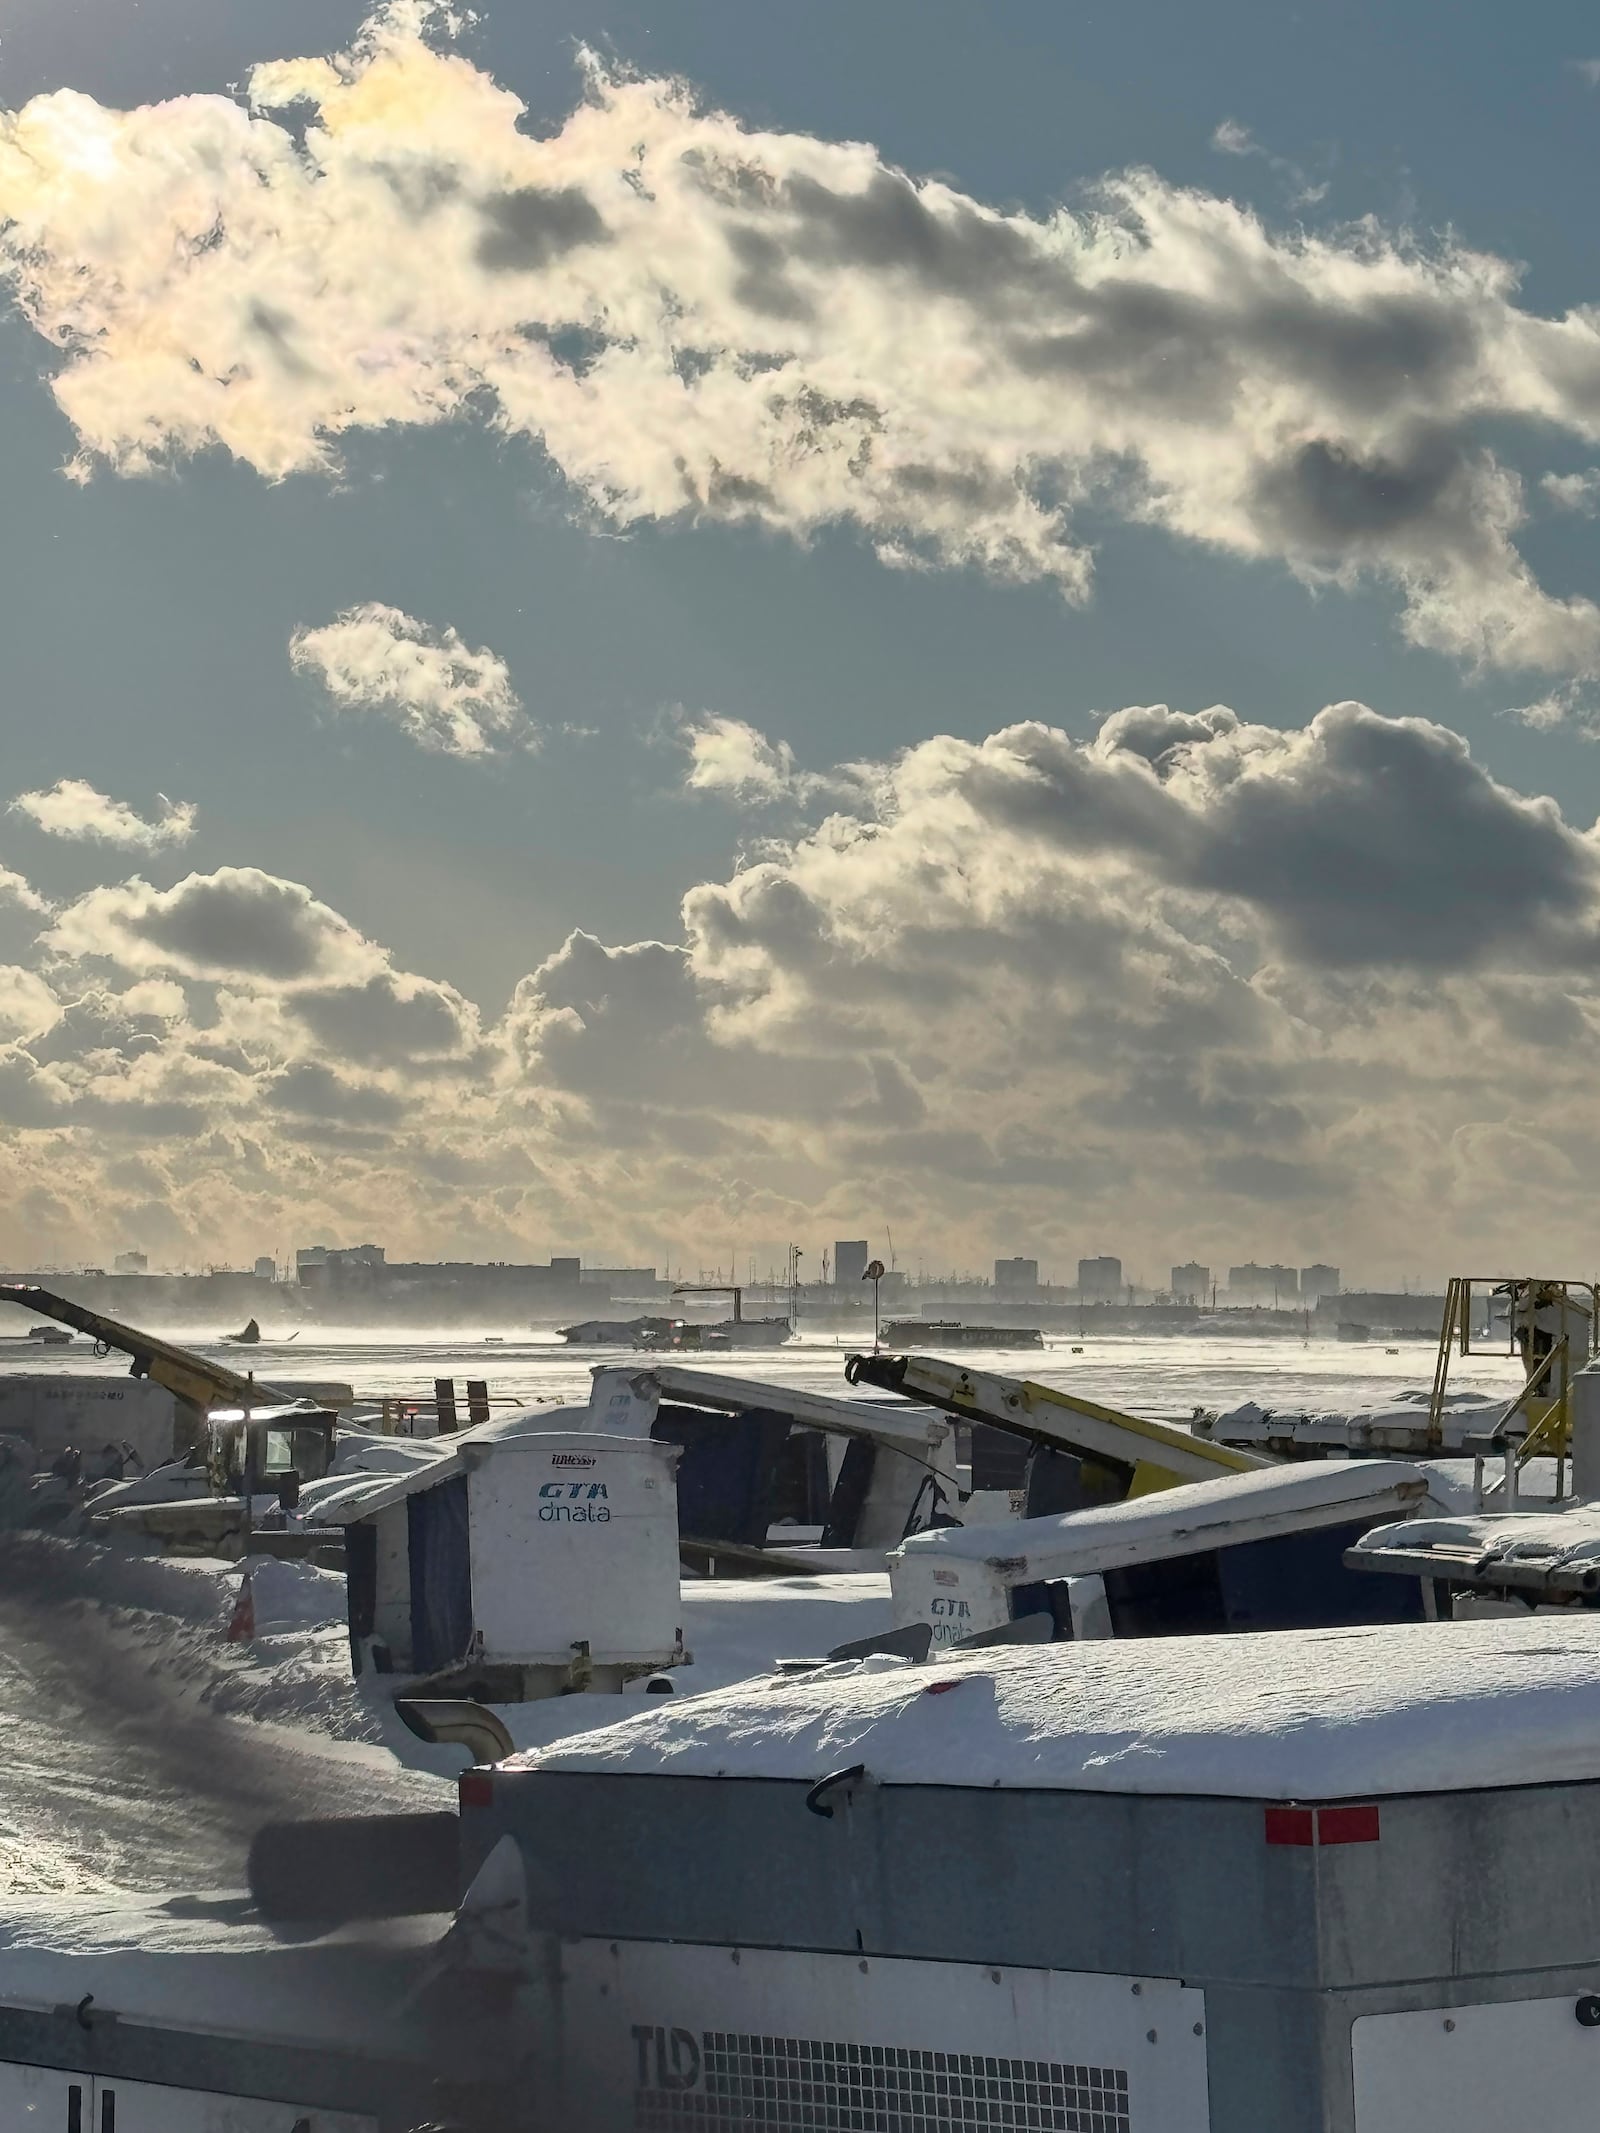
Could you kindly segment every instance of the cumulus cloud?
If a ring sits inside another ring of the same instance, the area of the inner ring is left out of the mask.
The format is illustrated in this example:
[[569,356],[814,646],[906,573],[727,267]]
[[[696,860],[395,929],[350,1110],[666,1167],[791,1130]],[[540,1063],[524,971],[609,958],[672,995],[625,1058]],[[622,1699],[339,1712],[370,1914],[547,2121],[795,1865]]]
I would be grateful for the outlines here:
[[454,628],[436,629],[389,605],[369,603],[345,610],[329,625],[295,631],[289,651],[295,668],[316,676],[340,710],[372,712],[389,719],[422,749],[463,758],[483,757],[508,744],[533,745],[536,737],[513,688],[507,663],[487,648],[469,649]]
[[[1600,315],[1588,306],[1551,318],[1524,306],[1508,262],[1369,221],[1320,233],[1274,228],[1236,204],[1138,171],[1109,178],[1081,212],[1005,213],[944,182],[915,182],[866,145],[746,127],[673,80],[633,78],[589,61],[586,96],[561,127],[535,138],[516,94],[419,32],[424,9],[379,12],[349,51],[258,68],[248,104],[196,95],[121,113],[69,89],[32,99],[0,131],[0,262],[24,314],[60,356],[53,392],[78,436],[80,474],[101,463],[129,474],[218,446],[270,478],[333,467],[346,433],[481,415],[505,434],[537,443],[593,519],[616,527],[672,519],[751,523],[802,539],[828,524],[854,525],[894,567],[970,567],[1087,599],[1094,571],[1077,519],[1088,504],[1239,558],[1274,561],[1316,585],[1380,579],[1398,590],[1410,639],[1466,661],[1570,675],[1600,670],[1600,606],[1544,589],[1517,544],[1526,509],[1520,478],[1490,439],[1600,438]],[[475,704],[465,730],[432,708],[420,716],[434,742],[486,726]]]
[[48,901],[35,891],[21,874],[0,863],[0,906],[10,906],[35,915],[43,915],[51,909]]
[[306,888],[252,867],[224,867],[209,875],[192,874],[164,893],[139,880],[95,889],[62,910],[43,939],[47,949],[62,957],[107,959],[131,971],[171,971],[206,979],[244,978],[275,985],[357,984],[382,971],[384,953]]
[[969,1264],[1020,1245],[1061,1267],[1102,1240],[1148,1276],[1181,1255],[1331,1258],[1365,1271],[1437,1265],[1446,1247],[1490,1264],[1534,1250],[1579,1264],[1592,1221],[1580,1151],[1600,1128],[1592,1064],[1600,1033],[1600,835],[1494,778],[1446,728],[1344,702],[1295,727],[1258,726],[1225,707],[1126,706],[1084,740],[1031,720],[974,739],[938,734],[842,781],[826,816],[768,836],[724,878],[699,883],[662,939],[608,942],[580,929],[531,968],[502,1012],[396,960],[306,886],[248,868],[95,890],[53,916],[34,959],[0,971],[0,1253],[39,1252],[39,1239],[207,1226],[195,1250],[247,1252],[284,1231],[377,1234],[399,1251],[541,1256],[555,1238],[659,1261],[664,1236],[693,1251],[733,1235],[763,1256],[869,1219]]
[[41,1038],[61,1019],[62,1005],[52,990],[37,973],[14,965],[0,965],[0,1041],[14,1042]]
[[141,817],[130,805],[100,792],[85,780],[63,778],[53,787],[22,793],[10,805],[47,834],[73,840],[99,842],[127,849],[153,852],[186,842],[193,834],[197,812],[193,803],[175,802],[158,793],[161,812],[156,818]]

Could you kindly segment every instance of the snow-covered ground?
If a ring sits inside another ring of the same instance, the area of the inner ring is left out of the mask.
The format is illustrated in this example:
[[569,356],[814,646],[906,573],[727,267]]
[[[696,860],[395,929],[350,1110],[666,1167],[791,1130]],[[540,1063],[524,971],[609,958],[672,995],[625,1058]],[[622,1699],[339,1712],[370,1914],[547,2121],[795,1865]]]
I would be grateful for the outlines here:
[[[242,1572],[221,1562],[123,1554],[86,1541],[9,1534],[0,1558],[0,1722],[7,1756],[0,1798],[0,1895],[238,1888],[250,1836],[267,1819],[449,1805],[461,1751],[427,1748],[399,1724],[384,1684],[351,1679],[341,1574],[259,1558],[250,1569],[256,1635],[243,1643],[227,1639]],[[889,1625],[888,1578],[883,1576],[685,1582],[683,1628],[694,1662],[673,1675],[680,1696],[770,1671],[777,1655],[812,1655]],[[622,1697],[585,1694],[501,1711],[519,1745],[539,1745],[609,1722],[642,1704],[642,1684]]]

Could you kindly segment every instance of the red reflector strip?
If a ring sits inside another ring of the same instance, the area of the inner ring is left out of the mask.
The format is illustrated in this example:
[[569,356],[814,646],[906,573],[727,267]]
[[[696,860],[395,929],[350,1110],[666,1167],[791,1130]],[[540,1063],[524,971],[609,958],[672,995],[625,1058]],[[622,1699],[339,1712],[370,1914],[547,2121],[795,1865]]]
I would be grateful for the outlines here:
[[1318,1842],[1322,1845],[1377,1842],[1380,1836],[1379,1811],[1377,1803],[1359,1805],[1323,1807],[1317,1810]]
[[1315,1842],[1315,1811],[1309,1808],[1268,1806],[1265,1810],[1265,1842],[1270,1845],[1311,1847]]
[[1380,1841],[1379,1807],[1374,1802],[1360,1805],[1319,1807],[1267,1806],[1264,1812],[1264,1835],[1267,1845],[1309,1847]]
[[491,1776],[485,1771],[470,1768],[459,1778],[459,1803],[462,1808],[478,1808],[490,1806],[493,1800],[493,1785]]

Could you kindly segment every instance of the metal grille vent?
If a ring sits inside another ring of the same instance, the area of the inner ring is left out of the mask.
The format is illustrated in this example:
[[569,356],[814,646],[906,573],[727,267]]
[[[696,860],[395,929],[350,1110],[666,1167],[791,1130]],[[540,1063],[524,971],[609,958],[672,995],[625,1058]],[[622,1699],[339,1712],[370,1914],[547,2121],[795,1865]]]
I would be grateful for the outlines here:
[[740,2133],[938,2133],[1130,2133],[1128,2076],[1120,2069],[850,2043],[707,2032],[701,2035],[698,2069],[681,2071],[682,2086],[640,2088],[636,2102],[636,2133],[681,2133],[690,2126]]

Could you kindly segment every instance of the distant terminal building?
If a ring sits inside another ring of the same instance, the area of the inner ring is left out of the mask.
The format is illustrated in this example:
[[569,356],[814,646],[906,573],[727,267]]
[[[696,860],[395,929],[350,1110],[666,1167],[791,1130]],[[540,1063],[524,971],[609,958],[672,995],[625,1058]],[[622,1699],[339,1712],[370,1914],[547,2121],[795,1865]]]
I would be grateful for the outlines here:
[[117,1254],[112,1264],[114,1273],[120,1275],[142,1275],[148,1272],[148,1257],[143,1251],[131,1250]]
[[253,1271],[256,1279],[270,1282],[276,1279],[276,1263],[273,1257],[265,1254],[255,1258]]
[[1078,1263],[1078,1292],[1083,1301],[1118,1301],[1123,1287],[1122,1263],[1119,1258],[1107,1254],[1092,1258],[1080,1259]]
[[370,1243],[346,1248],[331,1248],[323,1244],[296,1251],[297,1276],[302,1283],[330,1275],[337,1275],[347,1270],[382,1268],[386,1261],[385,1248]]
[[1204,1305],[1209,1301],[1212,1283],[1211,1268],[1194,1261],[1171,1268],[1169,1287],[1174,1303],[1190,1305]]
[[1035,1296],[1039,1283],[1038,1259],[1018,1256],[998,1259],[994,1263],[994,1288],[997,1296]]
[[1300,1275],[1300,1294],[1303,1304],[1314,1305],[1324,1296],[1337,1296],[1342,1285],[1339,1267],[1322,1264],[1316,1264],[1302,1269]]
[[1230,1301],[1236,1305],[1287,1307],[1299,1302],[1299,1275],[1297,1269],[1276,1263],[1264,1266],[1252,1262],[1229,1268],[1228,1284]]
[[869,1259],[869,1249],[867,1240],[837,1240],[834,1245],[834,1283],[840,1287],[854,1287],[864,1279]]

